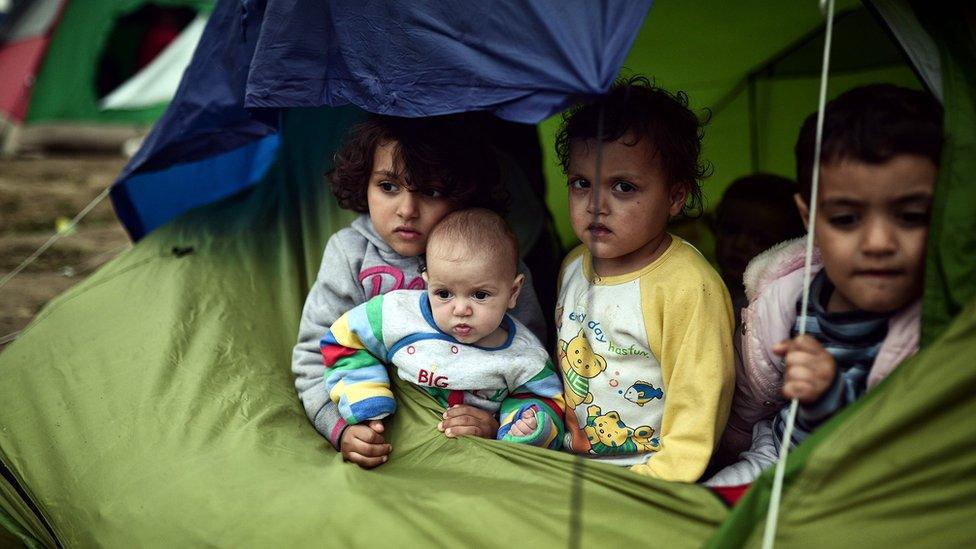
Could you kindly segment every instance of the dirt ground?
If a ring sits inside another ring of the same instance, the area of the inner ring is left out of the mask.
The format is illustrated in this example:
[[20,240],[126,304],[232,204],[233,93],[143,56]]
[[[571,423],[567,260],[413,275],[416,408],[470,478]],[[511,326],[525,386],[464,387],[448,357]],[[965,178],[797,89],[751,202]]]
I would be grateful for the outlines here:
[[[111,155],[62,155],[38,156],[7,159],[0,158],[0,279],[12,271],[71,219],[112,183],[126,162],[123,157]],[[103,264],[131,246],[128,236],[117,220],[109,200],[107,198],[82,220],[74,231],[65,235],[34,262],[0,289],[0,353],[19,330],[26,326],[47,302],[83,279]]]

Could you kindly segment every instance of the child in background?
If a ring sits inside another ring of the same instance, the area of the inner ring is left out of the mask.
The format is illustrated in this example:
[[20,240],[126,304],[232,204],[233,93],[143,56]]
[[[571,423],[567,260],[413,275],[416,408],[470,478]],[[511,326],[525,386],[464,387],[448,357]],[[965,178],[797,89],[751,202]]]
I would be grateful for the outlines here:
[[[324,379],[326,370],[318,342],[340,315],[377,295],[397,289],[422,289],[426,286],[419,270],[431,229],[449,212],[463,207],[482,206],[498,211],[503,207],[504,192],[492,152],[466,117],[456,116],[416,119],[374,116],[352,129],[336,156],[330,181],[340,206],[363,214],[349,226],[333,235],[327,243],[319,273],[304,306],[292,366],[297,390],[310,422],[348,460],[367,468],[378,465],[391,450],[384,437],[381,421],[348,426],[331,400]],[[446,411],[442,428],[447,436],[470,435],[494,438],[498,427],[497,419],[476,407],[461,404]],[[530,283],[512,314],[540,338],[545,336],[545,323]]]
[[733,319],[729,296],[719,276],[694,247],[665,231],[668,220],[701,202],[700,181],[708,170],[699,160],[702,134],[698,118],[687,108],[687,97],[653,87],[646,78],[637,77],[616,83],[610,93],[597,102],[569,112],[557,137],[557,151],[568,180],[571,223],[583,245],[570,252],[562,267],[556,314],[559,338],[557,352],[565,388],[567,433],[564,444],[569,451],[617,464],[633,466],[633,471],[668,480],[694,482],[703,474],[726,422],[734,385],[732,346]]
[[[801,236],[806,233],[795,207],[794,195],[799,191],[795,181],[776,175],[759,173],[745,176],[736,180],[725,190],[721,201],[716,208],[714,226],[716,258],[720,273],[731,295],[736,328],[733,340],[736,358],[741,354],[738,345],[740,340],[741,310],[748,304],[743,283],[745,268],[753,258],[780,242]],[[729,454],[726,444],[721,442],[709,468],[709,473],[713,474],[719,469],[736,461],[739,454]]]
[[[817,217],[813,226],[816,246],[805,335],[797,336],[799,329],[805,241],[786,242],[757,257],[746,270],[745,285],[751,304],[742,312],[742,357],[732,415],[723,443],[732,452],[744,450],[738,462],[722,470],[706,483],[712,486],[733,486],[751,482],[776,461],[788,413],[788,399],[797,398],[800,403],[790,444],[797,445],[825,421],[873,387],[918,349],[920,303],[929,213],[943,138],[941,106],[928,93],[885,85],[870,85],[845,92],[825,106]],[[800,190],[795,200],[803,219],[808,219],[814,159],[816,112],[805,120],[795,149]]]
[[445,406],[466,403],[494,415],[500,411],[503,418],[497,438],[549,448],[558,448],[562,431],[562,385],[541,342],[523,325],[505,314],[516,305],[525,277],[517,272],[518,248],[516,238],[500,216],[486,209],[468,209],[449,214],[432,230],[428,242],[424,276],[428,290],[399,290],[375,297],[340,317],[321,341],[322,355],[329,370],[325,378],[333,402],[337,403],[344,420],[350,425],[384,418],[394,412],[396,407],[384,362],[392,364],[398,376],[422,389]]
[[754,257],[778,243],[802,236],[806,232],[795,209],[793,196],[797,193],[797,184],[792,180],[772,174],[756,173],[736,179],[724,192],[721,201],[716,207],[714,229],[716,245],[716,258],[722,278],[730,292],[737,325],[739,321],[739,312],[747,303],[743,283],[745,268]]

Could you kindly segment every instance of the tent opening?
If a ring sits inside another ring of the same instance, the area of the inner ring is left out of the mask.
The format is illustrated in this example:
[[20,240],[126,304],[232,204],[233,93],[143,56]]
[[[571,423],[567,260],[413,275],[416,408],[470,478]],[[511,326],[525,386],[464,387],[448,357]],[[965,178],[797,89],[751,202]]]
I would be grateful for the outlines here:
[[97,97],[103,98],[147,65],[171,43],[197,15],[195,10],[185,7],[164,7],[154,4],[146,4],[135,11],[116,20],[108,36],[106,45],[98,61],[95,83]]

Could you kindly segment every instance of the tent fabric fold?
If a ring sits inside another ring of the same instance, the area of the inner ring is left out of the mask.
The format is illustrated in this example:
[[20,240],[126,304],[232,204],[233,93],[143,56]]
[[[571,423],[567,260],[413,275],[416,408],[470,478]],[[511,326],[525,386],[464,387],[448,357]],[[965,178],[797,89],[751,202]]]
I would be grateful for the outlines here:
[[943,151],[937,190],[932,209],[928,247],[922,317],[922,346],[931,343],[961,310],[976,297],[976,216],[973,212],[976,201],[976,186],[973,182],[973,175],[976,171],[976,27],[976,10],[964,3],[930,4],[919,10],[919,18],[938,45],[942,70],[946,141]]
[[[621,3],[601,3],[584,0],[533,0],[525,2],[479,3],[451,1],[366,3],[355,0],[339,0],[324,5],[313,0],[269,0],[248,81],[245,107],[337,106],[351,103],[370,112],[415,117],[486,109],[510,121],[535,123],[565,108],[574,97],[601,94],[608,90],[651,5],[650,0]],[[315,17],[294,17],[295,13],[314,13]],[[514,37],[533,36],[532,42]]]
[[[972,368],[972,357],[976,355],[976,301],[962,311],[945,333],[925,351],[899,366],[888,378],[817,431],[789,456],[776,543],[784,547],[821,547],[825,544],[842,547],[882,547],[906,543],[937,547],[966,546],[976,541],[976,529],[971,522],[976,484],[976,424],[969,420],[976,412],[976,368]],[[710,547],[760,547],[773,476],[770,469],[754,484],[713,538]]]

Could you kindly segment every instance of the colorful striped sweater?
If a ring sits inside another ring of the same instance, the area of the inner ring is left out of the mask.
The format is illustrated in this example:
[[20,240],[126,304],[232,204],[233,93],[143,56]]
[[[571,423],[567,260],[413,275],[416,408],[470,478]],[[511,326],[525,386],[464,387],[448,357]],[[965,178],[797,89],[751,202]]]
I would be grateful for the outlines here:
[[[506,315],[503,321],[509,336],[502,345],[492,348],[464,344],[438,329],[433,319],[427,292],[420,290],[399,290],[375,297],[342,315],[320,341],[323,360],[327,368],[325,380],[331,399],[337,403],[344,420],[350,424],[386,417],[396,409],[385,364],[392,364],[397,375],[428,393],[443,405],[468,404],[500,416],[498,439],[556,449],[562,441],[564,400],[560,378],[540,342],[524,325]],[[520,438],[509,433],[514,423],[529,407],[536,410],[539,425],[534,433]]]

